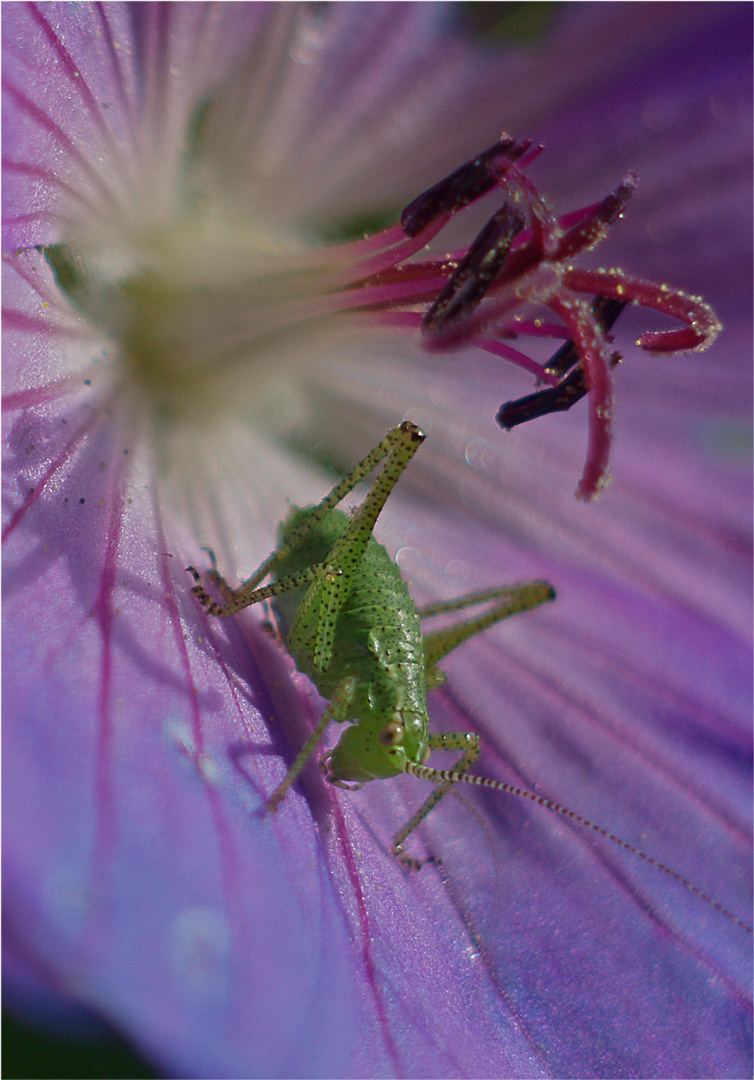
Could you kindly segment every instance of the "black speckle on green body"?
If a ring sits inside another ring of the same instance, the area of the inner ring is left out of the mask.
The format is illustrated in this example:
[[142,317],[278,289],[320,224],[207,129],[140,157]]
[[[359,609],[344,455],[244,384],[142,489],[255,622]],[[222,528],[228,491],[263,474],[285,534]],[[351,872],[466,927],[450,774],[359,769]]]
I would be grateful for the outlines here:
[[[350,708],[353,725],[345,729],[331,762],[333,769],[355,781],[394,776],[404,771],[405,759],[417,762],[425,760],[428,737],[424,648],[420,622],[406,584],[384,547],[370,537],[364,554],[354,574],[351,589],[337,616],[331,661],[324,673],[313,666],[313,652],[319,604],[313,603],[300,612],[308,587],[287,591],[274,598],[287,640],[287,645],[299,670],[311,677],[324,697],[330,699],[339,685],[349,675],[356,679],[355,696]],[[341,511],[331,510],[275,568],[276,579],[326,561],[333,547],[349,525],[349,517]],[[383,747],[378,738],[385,725],[397,719],[405,725],[405,737],[400,747]],[[280,528],[280,548],[311,508],[295,508]],[[319,589],[318,582],[308,588]]]

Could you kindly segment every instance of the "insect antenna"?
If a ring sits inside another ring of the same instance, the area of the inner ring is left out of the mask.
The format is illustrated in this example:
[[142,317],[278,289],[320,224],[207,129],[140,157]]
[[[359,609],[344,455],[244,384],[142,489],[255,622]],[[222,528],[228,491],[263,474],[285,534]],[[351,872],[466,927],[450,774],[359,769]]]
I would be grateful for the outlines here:
[[749,925],[676,871],[594,822],[558,803],[528,790],[497,780],[472,774],[434,768],[408,761],[405,768],[406,772],[419,778],[428,780],[436,784],[449,782],[454,784],[460,782],[493,789],[531,801],[582,826],[595,832],[668,876],[729,920],[751,934],[754,932]]

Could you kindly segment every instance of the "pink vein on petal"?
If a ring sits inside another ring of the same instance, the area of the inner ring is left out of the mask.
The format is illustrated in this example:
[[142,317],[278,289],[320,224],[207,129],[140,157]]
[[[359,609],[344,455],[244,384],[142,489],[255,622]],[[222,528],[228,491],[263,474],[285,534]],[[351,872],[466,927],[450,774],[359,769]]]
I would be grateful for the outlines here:
[[[175,596],[175,583],[170,572],[167,552],[168,542],[163,523],[155,483],[151,487],[153,494],[152,501],[156,538],[160,554],[160,572],[168,618],[173,629],[178,654],[190,692],[191,708],[193,720],[195,755],[197,760],[203,751],[203,734],[196,682],[193,676],[181,620]],[[222,811],[222,804],[213,786],[205,781],[205,785],[214,817],[222,855],[223,875],[223,890],[229,903],[233,891],[232,882],[234,878],[232,872],[236,862],[232,849],[232,843]],[[231,686],[227,670],[223,663],[223,672]]]
[[113,72],[112,86],[116,89],[125,113],[128,117],[132,132],[133,132],[133,115],[132,104],[125,90],[125,80],[121,64],[121,58],[112,35],[110,21],[105,10],[105,5],[98,1],[94,6],[100,21],[103,37],[106,43]]
[[[715,981],[724,985],[734,998],[752,1010],[752,1002],[740,989],[717,960],[705,953],[689,935],[693,931],[683,931],[671,922],[670,916],[666,917],[652,898],[647,896],[620,866],[609,858],[607,848],[598,849],[597,845],[590,845],[588,853],[595,859],[624,892],[640,909],[646,918],[665,934],[671,937],[679,948],[695,961],[697,965],[706,967]],[[728,916],[737,924],[750,933],[748,925],[729,911]],[[678,888],[686,892],[681,882],[677,882]],[[578,827],[574,824],[570,826],[575,831]],[[720,918],[727,917],[721,914]]]
[[[39,253],[36,247],[19,249],[11,254],[2,255],[3,261],[21,281],[25,282],[38,297],[47,316],[60,315],[65,319],[67,328],[72,318],[80,325],[82,320],[72,311],[70,303],[62,296],[59,288],[52,275],[47,276],[48,266],[42,255],[42,265],[34,259]],[[60,324],[46,323],[43,333],[61,333]],[[25,324],[23,316],[28,313],[20,311],[21,318],[17,322],[17,329],[28,331],[34,329]],[[3,306],[3,318],[11,315],[17,310]],[[82,338],[86,335],[82,327]]]
[[96,411],[93,411],[88,420],[76,431],[57,457],[52,460],[48,468],[41,478],[27,494],[22,503],[11,516],[2,533],[0,540],[4,542],[24,517],[26,513],[40,498],[46,485],[55,474],[66,462],[99,417]]
[[101,110],[96,101],[82,73],[77,67],[73,59],[48,21],[35,4],[28,4],[29,10],[32,17],[42,30],[60,60],[71,87],[82,99],[87,110],[94,120],[111,150],[118,158],[117,148],[113,142],[110,131],[104,121]]
[[[642,670],[640,680],[631,679],[634,672],[630,665],[618,660],[613,652],[608,652],[599,636],[582,629],[577,643],[570,635],[563,636],[557,629],[551,628],[550,633],[562,641],[567,639],[570,646],[579,649],[583,656],[620,676],[625,686],[631,681],[644,687],[655,702],[665,701],[675,711],[695,720],[702,716],[709,731],[711,717],[709,706],[670,686],[667,681]],[[741,729],[724,717],[714,717],[715,732],[721,737],[730,740],[741,736]],[[748,839],[738,826],[730,822],[722,810],[716,809],[705,801],[704,805],[717,816],[719,820],[743,838]],[[627,728],[622,731],[622,747],[633,747],[644,762],[652,762],[653,758],[637,744],[627,742]],[[535,660],[527,658],[526,674],[533,673],[535,678],[555,688],[547,675],[535,673]],[[691,777],[678,778],[679,789],[686,793],[693,788]],[[601,730],[615,734],[611,725],[602,724],[593,713],[585,713],[587,717],[591,716],[599,725]],[[662,775],[672,782],[675,774],[672,769]],[[577,703],[568,698],[566,708]],[[751,749],[751,738],[745,746],[748,753]]]
[[502,1002],[502,1006],[513,1020],[517,1029],[525,1040],[533,1056],[541,1063],[543,1074],[548,1072],[548,1058],[539,1038],[527,1021],[525,1012],[515,1003],[499,974],[497,964],[488,962],[482,938],[470,923],[470,913],[458,897],[449,875],[440,862],[436,868],[444,887],[450,898],[451,905],[456,912],[459,920],[465,929],[473,946],[483,959],[484,969]]
[[[631,902],[637,905],[645,917],[664,933],[672,937],[680,948],[696,962],[705,966],[710,970],[714,978],[724,984],[737,1000],[751,1007],[751,1002],[736,986],[735,982],[715,960],[707,955],[665,917],[655,904],[623,870],[621,864],[612,857],[619,853],[609,842],[595,844],[593,832],[566,818],[561,818],[561,823],[581,846],[587,857],[597,862]],[[494,756],[506,765],[507,781],[528,790],[536,790],[538,786],[530,776],[512,764],[512,759],[501,753],[493,743]],[[521,1019],[508,1001],[505,990],[498,981],[493,964],[489,969],[490,975],[517,1021]],[[453,901],[471,937],[482,951],[478,936],[469,923],[464,911]],[[461,713],[466,708],[447,685],[443,690],[443,694]],[[731,912],[726,912],[731,920],[750,932],[748,925]],[[686,891],[681,881],[675,881],[680,891]],[[665,878],[661,870],[656,870],[657,874]],[[447,876],[443,875],[443,879],[448,886]]]
[[379,986],[374,959],[371,948],[372,936],[370,921],[358,872],[340,804],[336,801],[336,809],[334,814],[336,821],[336,833],[342,850],[347,873],[351,881],[358,910],[362,940],[362,951],[368,984],[372,995],[388,1053],[393,1065],[396,1077],[402,1075],[399,1055],[390,1030]]
[[[30,248],[18,250],[13,256],[5,256],[3,260],[21,280],[25,282],[37,296],[48,314],[58,313],[70,317],[70,308],[68,304],[61,300],[59,291],[57,287],[48,289],[48,281],[40,281],[39,267],[29,265],[29,258],[22,260],[21,256],[30,254]],[[56,327],[50,325],[50,332],[56,332]],[[3,307],[3,314],[11,309]]]
[[[723,809],[711,803],[708,797],[699,791],[689,777],[679,775],[678,769],[637,741],[629,739],[626,729],[618,730],[604,719],[595,706],[585,704],[582,698],[566,691],[561,680],[554,679],[550,673],[538,667],[535,658],[528,656],[525,664],[518,664],[519,678],[532,684],[539,699],[546,693],[558,714],[576,716],[584,727],[595,729],[605,738],[616,745],[616,753],[622,752],[643,766],[664,789],[672,788],[693,802],[695,806],[712,816],[720,827],[737,839],[749,842],[749,838],[740,825],[730,819]],[[487,725],[477,725],[485,738],[487,750],[508,764],[508,757],[500,752],[501,740],[499,728],[490,733]],[[536,788],[539,782],[538,778],[517,772],[517,780],[523,787]],[[464,707],[461,701],[453,697],[460,709]],[[444,694],[451,694],[450,688],[444,688]]]
[[36,180],[44,180],[46,184],[53,184],[70,192],[71,198],[84,202],[86,201],[77,189],[61,176],[42,165],[38,165],[30,161],[17,161],[13,158],[2,158],[2,166],[6,172],[17,173],[22,176],[29,176]]
[[[69,197],[85,205],[87,201],[83,195],[78,191],[76,187],[48,169],[25,161],[19,161],[3,158],[2,167],[7,173],[15,173],[35,179],[41,180],[66,192]],[[32,219],[44,216],[44,212],[40,211],[39,213],[23,215],[23,219]],[[17,222],[18,218],[3,219]]]
[[[5,226],[23,226],[33,224],[42,224],[49,227],[52,222],[56,220],[60,220],[59,216],[50,208],[41,208],[39,211],[35,212],[4,215],[2,220]],[[28,250],[28,248],[20,248],[14,253],[19,253]]]
[[12,392],[2,397],[2,413],[11,412],[32,407],[36,407],[57,399],[71,392],[74,381],[68,377],[35,387],[29,387],[21,391]]
[[[189,687],[194,730],[195,762],[208,799],[218,843],[221,871],[221,887],[226,906],[231,916],[228,926],[237,928],[243,924],[244,914],[243,898],[236,883],[240,881],[237,856],[222,797],[198,766],[203,744],[203,735],[196,683],[192,673],[190,660],[174,590],[175,583],[171,575],[167,552],[168,543],[162,519],[156,483],[151,486],[156,539],[160,553],[159,564],[164,597],[169,620],[173,628],[179,658]],[[225,664],[217,649],[217,658],[235,700],[237,696]],[[239,1029],[246,1021],[246,1016],[238,1016]],[[233,945],[232,940],[229,944],[232,951]]]
[[[152,500],[155,528],[160,554],[160,568],[164,599],[170,623],[173,629],[178,654],[190,691],[192,719],[196,756],[202,753],[203,737],[196,682],[193,677],[190,661],[174,591],[175,583],[170,574],[167,551],[168,545],[161,516],[159,501],[155,493]],[[152,484],[153,492],[156,485]]]
[[[203,738],[201,723],[201,713],[198,706],[198,694],[195,681],[191,673],[191,664],[185,644],[180,615],[175,602],[174,585],[169,575],[166,557],[163,556],[162,565],[163,579],[170,618],[173,623],[181,657],[191,688],[193,705],[192,709],[195,741],[197,755],[201,753]],[[217,643],[213,624],[197,603],[197,616],[202,620],[205,641],[212,647],[214,660],[220,669],[225,683],[234,701],[241,724],[248,730],[244,717],[244,710],[230,670]],[[159,509],[155,503],[155,519],[160,522]],[[161,531],[163,549],[167,543]]]
[[[624,735],[615,731],[601,720],[594,710],[585,708],[581,703],[564,695],[559,685],[555,686],[547,676],[538,675],[528,668],[522,673],[536,682],[540,693],[543,685],[548,686],[555,695],[563,700],[571,714],[575,709],[587,723],[598,728],[602,734],[618,743],[622,751],[639,760],[660,783],[673,788],[709,816],[734,839],[750,844],[750,837],[734,822],[714,806],[688,782],[666,763],[640,746],[628,741]],[[590,857],[596,858],[625,891],[638,903],[647,916],[669,933],[673,933],[685,948],[693,952],[693,944],[680,937],[670,924],[666,922],[649,901],[645,901],[637,892],[637,887],[608,859],[607,852],[613,848],[605,848],[605,855],[599,846],[589,842],[592,831],[566,819],[568,826]],[[512,771],[514,784],[529,790],[537,790],[537,779],[510,764],[512,759],[494,739],[481,727],[490,756],[504,763],[506,770]],[[734,922],[751,932],[749,925],[721,904],[719,909]],[[464,706],[449,687],[443,692],[461,710]],[[680,889],[685,889],[682,880],[686,876],[671,868],[677,876],[676,883]],[[712,896],[713,906],[719,903]],[[718,973],[720,978],[725,979],[724,973]]]
[[67,152],[79,165],[105,197],[107,202],[112,202],[111,192],[100,176],[87,159],[54,120],[34,102],[17,88],[7,79],[2,79],[2,85],[16,100],[22,110],[26,111],[37,124],[51,135],[55,142]]
[[52,323],[38,316],[33,316],[14,309],[3,309],[3,319],[6,329],[10,328],[26,332],[41,333],[76,339],[87,339],[91,337],[90,331],[82,324],[82,328],[60,326]]
[[169,65],[165,62],[168,55],[167,43],[170,37],[171,5],[145,5],[143,12],[144,26],[141,75],[144,102],[151,108],[148,119],[154,140],[167,140],[167,133],[165,129],[167,114],[163,104],[170,99],[166,86]]

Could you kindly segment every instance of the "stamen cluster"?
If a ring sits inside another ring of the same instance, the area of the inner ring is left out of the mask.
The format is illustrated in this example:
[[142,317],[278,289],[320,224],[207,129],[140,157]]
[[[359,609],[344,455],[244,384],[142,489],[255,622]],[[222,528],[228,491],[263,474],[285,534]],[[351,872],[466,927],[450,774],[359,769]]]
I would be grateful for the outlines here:
[[[606,484],[612,429],[612,371],[621,357],[610,349],[609,329],[627,304],[643,306],[681,320],[682,328],[642,333],[636,345],[651,352],[668,353],[708,347],[721,327],[712,309],[700,298],[632,276],[619,269],[584,270],[573,266],[574,257],[594,247],[623,212],[637,184],[632,172],[600,202],[557,219],[524,169],[542,149],[505,137],[417,197],[402,211],[400,232],[394,228],[360,243],[384,248],[379,256],[357,263],[370,271],[359,282],[360,295],[350,292],[351,308],[370,309],[371,316],[406,329],[420,328],[426,346],[434,352],[472,345],[508,360],[535,374],[543,390],[501,407],[497,421],[507,429],[533,417],[568,408],[586,394],[589,399],[589,436],[587,457],[576,495],[588,501]],[[427,259],[412,259],[456,214],[497,187],[504,200],[465,252]],[[538,363],[508,343],[526,335],[565,339],[565,343],[545,366]],[[520,317],[522,308],[548,308],[558,323]]]
[[[613,394],[611,373],[621,356],[611,349],[610,328],[628,303],[646,307],[681,320],[681,328],[643,333],[636,344],[647,351],[664,352],[706,348],[721,328],[711,308],[697,297],[632,276],[619,269],[586,270],[574,266],[575,257],[595,246],[623,213],[637,183],[632,172],[602,201],[557,219],[525,170],[542,148],[505,136],[414,199],[402,212],[400,224],[353,242],[320,247],[276,246],[253,233],[236,244],[229,259],[226,233],[208,243],[217,214],[197,223],[191,215],[140,235],[125,234],[113,249],[88,229],[72,227],[69,241],[43,249],[61,288],[87,317],[120,341],[124,364],[163,404],[174,410],[204,409],[207,400],[228,401],[228,386],[238,387],[238,369],[251,361],[256,365],[255,398],[265,372],[275,379],[289,342],[303,340],[334,319],[389,326],[416,336],[434,353],[472,345],[523,368],[537,378],[537,392],[502,406],[496,419],[506,429],[546,413],[570,408],[580,397],[589,396],[588,452],[576,496],[590,500],[606,483],[612,431]],[[489,193],[500,193],[501,203],[467,248],[438,255],[425,250],[452,218]],[[525,336],[565,341],[548,363],[539,363],[513,344]],[[103,269],[102,248],[115,253]]]

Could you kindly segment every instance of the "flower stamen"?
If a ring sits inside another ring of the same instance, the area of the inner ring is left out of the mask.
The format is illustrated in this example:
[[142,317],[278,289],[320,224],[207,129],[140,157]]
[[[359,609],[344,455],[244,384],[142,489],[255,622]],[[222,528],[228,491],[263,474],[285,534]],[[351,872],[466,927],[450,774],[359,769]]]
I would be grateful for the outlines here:
[[532,145],[529,141],[519,143],[504,133],[498,142],[463,165],[413,200],[401,213],[401,225],[407,236],[415,237],[431,222],[442,216],[451,216],[491,190],[505,173],[506,166],[522,158]]
[[[91,321],[118,339],[122,361],[150,392],[157,391],[160,403],[181,411],[204,410],[208,396],[221,405],[238,367],[251,361],[274,380],[282,342],[305,340],[327,322],[350,320],[421,335],[424,345],[434,353],[472,345],[530,372],[545,389],[501,408],[497,419],[506,429],[548,412],[568,409],[584,395],[589,399],[589,452],[576,495],[589,500],[606,484],[611,441],[612,371],[617,361],[606,335],[624,305],[631,303],[672,316],[685,324],[680,329],[645,332],[637,341],[640,348],[661,353],[705,348],[720,329],[714,313],[702,300],[614,269],[582,270],[572,260],[595,246],[623,213],[637,184],[632,172],[602,200],[558,219],[525,170],[542,148],[505,135],[410,202],[395,225],[355,241],[313,248],[295,236],[278,237],[267,228],[239,233],[225,204],[199,200],[171,218],[119,232],[118,223],[134,220],[134,207],[121,206],[102,236],[96,223],[73,220],[65,242],[44,250],[60,286]],[[502,202],[466,249],[443,252],[426,250],[453,217],[496,191]],[[564,338],[570,344],[546,365],[530,357],[517,344],[525,336]],[[261,398],[258,378],[249,408]],[[558,319],[540,318],[543,307]]]
[[[632,276],[619,269],[589,271],[573,267],[572,260],[604,239],[611,225],[621,217],[638,183],[632,172],[600,202],[557,219],[536,186],[522,170],[541,148],[505,137],[413,200],[400,217],[405,234],[413,238],[442,223],[497,186],[505,194],[503,204],[482,228],[466,252],[449,254],[444,261],[411,263],[415,292],[396,290],[381,312],[390,311],[392,325],[401,325],[396,308],[412,314],[426,302],[420,322],[426,348],[436,352],[471,344],[533,372],[549,388],[501,407],[497,420],[507,429],[536,416],[568,409],[583,396],[589,397],[589,440],[586,463],[576,494],[587,501],[606,485],[612,433],[612,372],[621,357],[609,349],[608,331],[627,304],[647,307],[680,320],[685,326],[674,330],[645,332],[636,342],[640,348],[655,352],[674,352],[708,348],[721,328],[713,310],[700,298]],[[537,363],[507,342],[526,335],[566,337],[567,343],[546,366]],[[522,319],[518,313],[524,307],[547,307],[564,325]],[[430,300],[425,293],[445,273],[448,277]],[[585,293],[594,297],[590,307],[579,295]],[[393,264],[391,275],[409,268]],[[407,328],[417,325],[413,318],[401,322]]]

